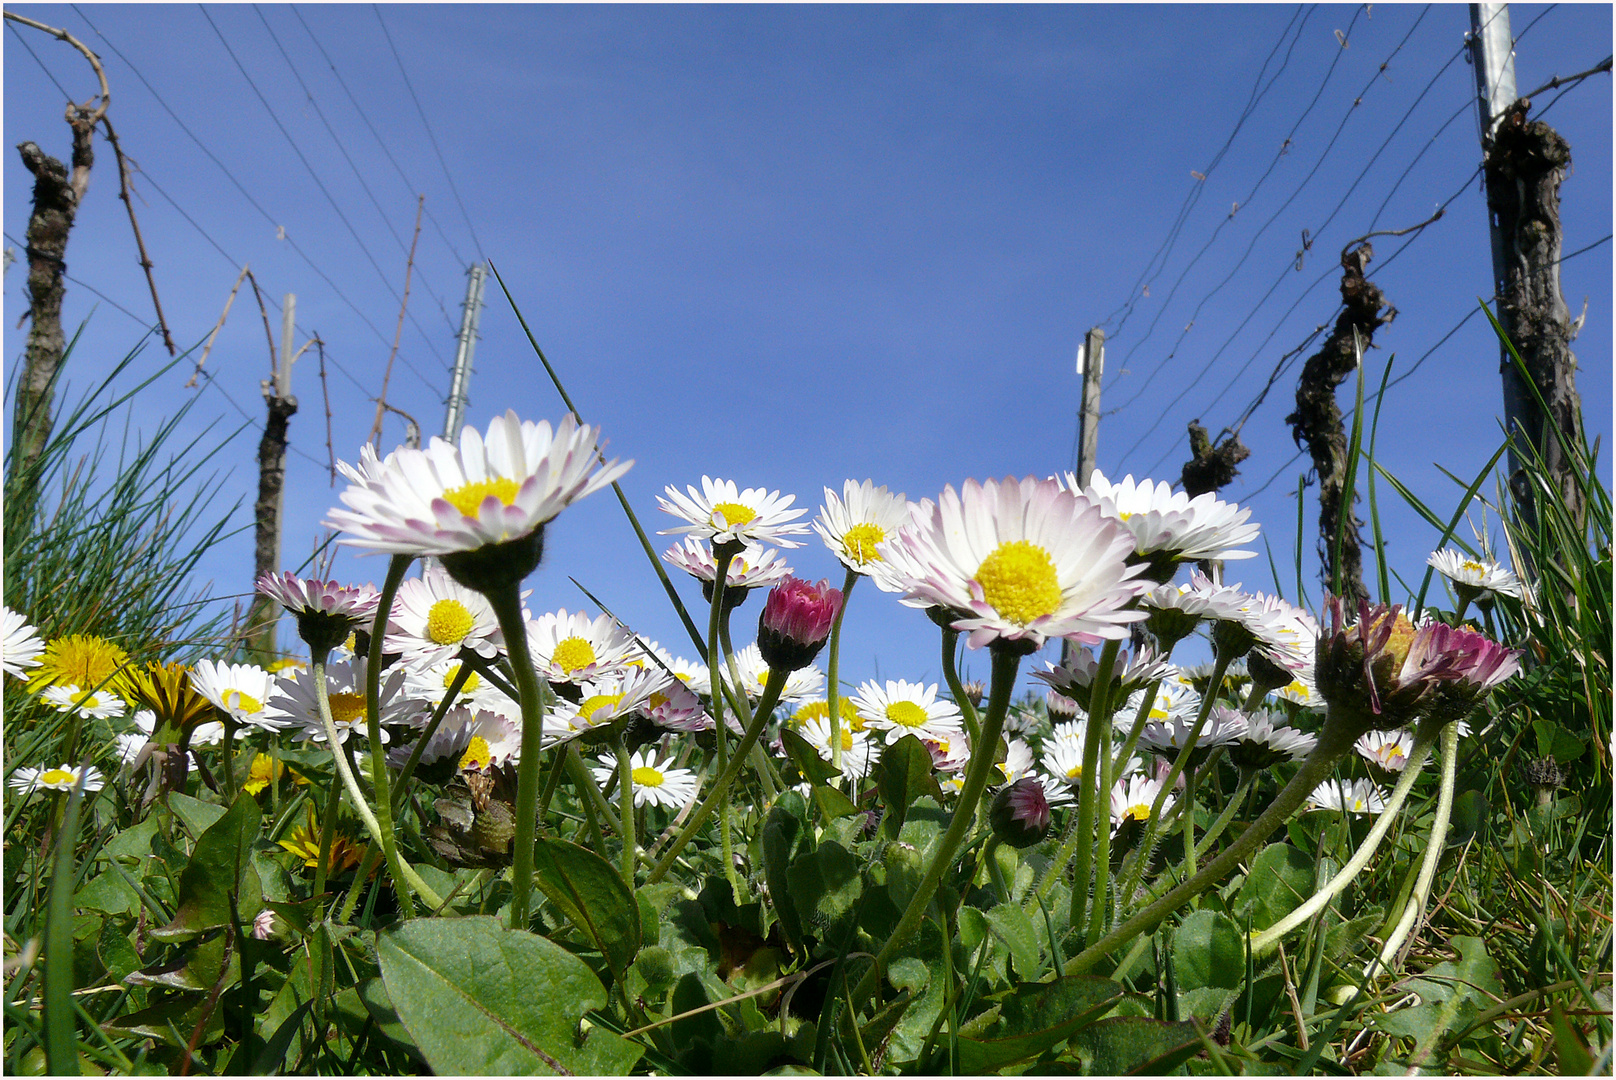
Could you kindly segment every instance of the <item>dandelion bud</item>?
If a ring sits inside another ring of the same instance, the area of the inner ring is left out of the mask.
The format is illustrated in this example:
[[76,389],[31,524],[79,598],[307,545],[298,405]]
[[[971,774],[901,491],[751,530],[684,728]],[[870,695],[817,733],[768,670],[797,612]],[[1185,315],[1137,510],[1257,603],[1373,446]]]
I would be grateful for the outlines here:
[[966,697],[971,703],[973,707],[980,707],[982,701],[986,691],[986,684],[979,680],[973,680],[963,683],[963,689]]
[[1051,823],[1051,813],[1045,790],[1040,782],[1031,778],[1023,778],[997,791],[990,808],[989,820],[995,836],[1002,842],[1017,848],[1026,848],[1037,844],[1047,836]]
[[772,671],[793,672],[809,665],[826,642],[833,622],[842,605],[842,594],[823,579],[816,584],[792,576],[770,591],[759,620],[757,644],[765,662]]

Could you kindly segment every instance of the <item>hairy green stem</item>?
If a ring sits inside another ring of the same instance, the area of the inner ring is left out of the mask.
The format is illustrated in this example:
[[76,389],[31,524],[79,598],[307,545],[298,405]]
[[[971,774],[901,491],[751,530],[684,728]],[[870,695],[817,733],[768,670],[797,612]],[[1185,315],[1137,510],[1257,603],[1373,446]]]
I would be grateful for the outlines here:
[[1309,899],[1272,926],[1250,938],[1253,955],[1263,955],[1286,934],[1315,915],[1368,865],[1401,809],[1436,738],[1437,731],[1422,723],[1402,772],[1381,813],[1348,862]]
[[631,760],[622,734],[620,730],[614,736],[614,747],[619,771],[620,827],[620,837],[622,844],[622,874],[626,886],[632,894],[635,887],[636,852],[637,848],[636,840]]
[[[712,544],[715,569],[710,605],[707,660],[712,691],[711,698],[714,721],[715,768],[720,776],[727,775],[729,766],[726,728],[723,716],[722,694],[723,683],[719,660],[720,654],[732,652],[722,645],[721,638],[727,634],[727,614],[724,609],[724,596],[727,586],[727,571],[732,559],[744,548],[739,540]],[[740,885],[733,861],[730,810],[726,790],[714,790],[723,797],[719,805],[721,851],[725,873],[736,903],[742,903]],[[739,699],[745,698],[745,688],[732,671],[731,677]]]
[[1456,782],[1458,751],[1458,734],[1456,725],[1448,724],[1441,732],[1443,763],[1437,808],[1415,888],[1397,924],[1379,954],[1380,962],[1388,971],[1426,908],[1435,874],[1445,848]]
[[992,683],[987,715],[983,722],[982,738],[974,743],[966,777],[948,829],[938,843],[931,862],[901,918],[874,961],[847,999],[850,1013],[854,1015],[875,991],[882,972],[896,950],[908,941],[916,931],[945,874],[950,867],[965,835],[974,822],[975,812],[990,775],[995,769],[995,751],[1012,693],[1021,654],[995,644],[992,654]]
[[1235,815],[1258,774],[1257,770],[1242,770],[1242,778],[1221,814],[1213,823],[1196,846],[1195,851],[1197,856],[1204,855],[1232,820]]
[[1349,750],[1358,735],[1341,724],[1333,725],[1327,721],[1318,743],[1292,779],[1260,817],[1232,844],[1194,876],[1173,889],[1160,899],[1131,917],[1067,962],[1063,974],[1072,975],[1086,973],[1112,951],[1156,927],[1188,899],[1215,885],[1241,861],[1249,856],[1303,804],[1313,789],[1333,771],[1336,760]]
[[942,631],[942,666],[946,682],[961,712],[967,732],[973,746],[978,742],[980,731],[980,721],[976,707],[966,693],[958,674],[955,655],[960,631],[945,626]]
[[710,817],[717,806],[726,799],[727,793],[745,763],[747,753],[757,741],[773,710],[786,683],[789,674],[772,669],[752,718],[727,768],[721,773],[707,796],[695,810],[654,867],[645,883],[654,884],[664,877],[684,848]]
[[[533,857],[537,832],[540,764],[543,744],[544,705],[537,672],[531,658],[518,583],[485,594],[500,626],[510,664],[516,681],[522,721],[521,747],[514,818],[510,928],[526,930],[528,926],[533,872]],[[551,769],[561,767],[558,761],[551,765]]]
[[408,555],[395,555],[391,557],[381,592],[375,620],[370,637],[369,655],[366,666],[366,727],[372,766],[372,780],[375,792],[375,830],[391,873],[395,880],[401,913],[405,919],[414,916],[414,906],[409,894],[410,879],[404,873],[402,860],[397,849],[385,748],[380,727],[380,689],[384,640],[394,599],[413,558]]
[[[1069,920],[1071,926],[1080,928],[1085,925],[1086,909],[1090,898],[1094,851],[1094,836],[1097,800],[1107,794],[1099,790],[1101,778],[1098,766],[1102,747],[1108,764],[1111,750],[1109,712],[1105,707],[1111,675],[1120,647],[1119,639],[1106,640],[1090,689],[1090,714],[1086,724],[1082,772],[1079,778],[1079,801],[1076,834],[1078,838]],[[1098,892],[1093,899],[1096,905],[1101,903]],[[1096,707],[1102,715],[1095,715]]]
[[859,574],[850,568],[845,573],[841,605],[832,622],[828,645],[827,670],[827,729],[830,733],[832,767],[842,773],[842,753],[841,722],[839,710],[839,649],[841,629],[850,596],[859,578]]

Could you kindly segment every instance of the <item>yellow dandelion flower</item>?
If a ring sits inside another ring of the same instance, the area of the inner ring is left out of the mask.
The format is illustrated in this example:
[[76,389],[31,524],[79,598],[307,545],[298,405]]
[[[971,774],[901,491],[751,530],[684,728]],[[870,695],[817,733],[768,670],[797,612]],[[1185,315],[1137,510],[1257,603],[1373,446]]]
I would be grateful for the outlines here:
[[73,634],[52,640],[45,647],[37,667],[29,674],[29,688],[36,692],[52,684],[71,684],[88,691],[103,686],[130,659],[123,649],[107,639],[92,635]]

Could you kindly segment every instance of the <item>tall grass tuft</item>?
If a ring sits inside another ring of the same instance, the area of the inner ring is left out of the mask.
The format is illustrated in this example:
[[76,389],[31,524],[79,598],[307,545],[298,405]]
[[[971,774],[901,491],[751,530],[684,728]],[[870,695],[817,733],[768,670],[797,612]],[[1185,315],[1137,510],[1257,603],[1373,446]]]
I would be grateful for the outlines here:
[[202,474],[226,441],[208,444],[211,427],[184,445],[176,446],[178,428],[192,405],[188,401],[148,432],[136,429],[136,417],[154,415],[145,392],[184,357],[163,365],[131,389],[116,391],[115,384],[142,352],[138,345],[98,384],[60,417],[39,459],[28,468],[16,468],[8,447],[4,517],[4,593],[6,605],[25,614],[46,639],[87,632],[113,640],[136,662],[190,654],[205,646],[218,647],[228,629],[228,614],[211,604],[189,577],[207,550],[234,533],[230,521],[240,502],[221,515],[211,507],[223,481],[218,474]]

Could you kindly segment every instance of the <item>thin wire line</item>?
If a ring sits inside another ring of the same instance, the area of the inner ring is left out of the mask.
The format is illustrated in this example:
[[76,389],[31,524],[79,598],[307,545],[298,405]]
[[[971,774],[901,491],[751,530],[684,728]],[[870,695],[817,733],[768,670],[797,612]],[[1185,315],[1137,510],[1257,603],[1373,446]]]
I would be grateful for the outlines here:
[[398,51],[382,17],[379,7],[373,3],[372,8],[380,25],[407,89],[426,130],[429,139],[480,257],[486,259],[482,246],[456,186],[424,110],[409,78]]
[[[204,6],[199,3],[198,7],[244,78],[315,183],[363,253],[394,300],[403,303],[400,295],[321,179],[252,78]],[[430,380],[403,355],[399,354],[398,359],[430,389],[435,389]],[[371,324],[384,344],[389,344],[378,328]],[[444,360],[445,371],[449,367]]]
[[26,38],[17,28],[15,23],[6,20],[6,26],[15,36],[29,54],[69,103],[74,103],[73,97],[45,64],[41,57],[34,51]]

